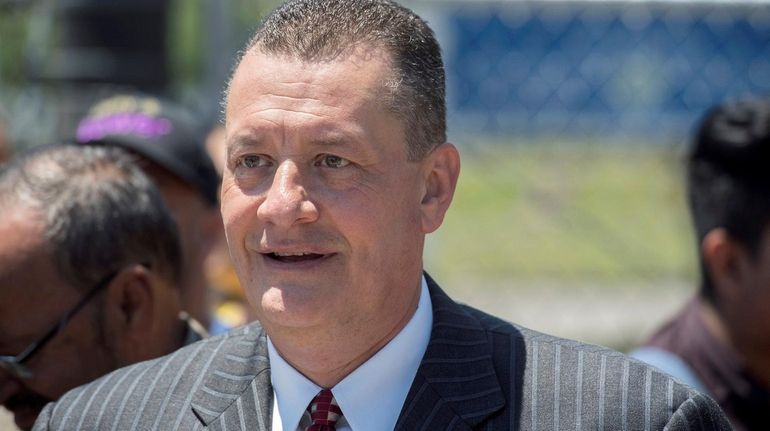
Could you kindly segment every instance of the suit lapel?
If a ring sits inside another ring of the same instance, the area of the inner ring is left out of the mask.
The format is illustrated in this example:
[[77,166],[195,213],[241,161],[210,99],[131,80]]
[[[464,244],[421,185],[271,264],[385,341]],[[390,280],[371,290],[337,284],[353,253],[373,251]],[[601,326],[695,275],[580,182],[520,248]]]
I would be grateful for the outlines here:
[[[201,383],[191,401],[193,411],[203,425],[208,426],[215,420],[226,420],[225,411],[235,410],[234,416],[251,424],[262,424],[266,430],[270,428],[272,409],[272,390],[265,332],[257,322],[244,327],[241,331],[228,336],[220,351],[215,354],[211,364],[206,370]],[[262,429],[255,425],[253,429]]]
[[438,429],[455,430],[471,429],[504,406],[505,400],[494,367],[489,341],[486,333],[477,320],[449,298],[426,273],[433,309],[433,324],[429,344],[401,412],[396,430]]

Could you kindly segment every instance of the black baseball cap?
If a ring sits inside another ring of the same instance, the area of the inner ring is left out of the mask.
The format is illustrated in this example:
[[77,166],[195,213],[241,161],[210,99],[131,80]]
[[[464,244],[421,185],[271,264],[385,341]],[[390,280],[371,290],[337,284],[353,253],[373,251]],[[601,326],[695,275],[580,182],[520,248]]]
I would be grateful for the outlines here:
[[77,127],[76,140],[79,144],[110,145],[119,146],[134,152],[158,165],[191,186],[200,193],[209,204],[216,205],[219,185],[219,176],[205,148],[205,134],[198,128],[194,117],[180,106],[169,101],[154,96],[137,94],[118,94],[102,100],[93,105]]

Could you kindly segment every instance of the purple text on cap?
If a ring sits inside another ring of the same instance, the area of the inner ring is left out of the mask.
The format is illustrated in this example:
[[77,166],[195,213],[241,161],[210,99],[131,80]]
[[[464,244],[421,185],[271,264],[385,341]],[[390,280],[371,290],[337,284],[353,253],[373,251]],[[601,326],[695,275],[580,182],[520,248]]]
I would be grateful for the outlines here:
[[145,138],[155,138],[166,135],[171,132],[173,128],[171,123],[168,119],[151,117],[140,113],[122,113],[104,117],[94,118],[84,120],[79,126],[77,132],[77,140],[80,142],[87,142],[101,139],[105,136],[112,135],[136,135]]

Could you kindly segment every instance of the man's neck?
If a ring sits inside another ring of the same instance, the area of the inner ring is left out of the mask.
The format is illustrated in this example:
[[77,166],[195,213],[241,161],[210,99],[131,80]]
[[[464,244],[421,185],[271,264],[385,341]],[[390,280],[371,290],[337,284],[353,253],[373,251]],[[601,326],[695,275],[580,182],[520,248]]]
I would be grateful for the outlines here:
[[285,331],[278,328],[265,327],[276,349],[285,360],[294,368],[316,384],[324,388],[330,388],[334,386],[375,354],[396,336],[410,320],[416,311],[420,296],[420,288],[416,289],[402,315],[389,326],[371,325],[352,329],[341,325],[334,328],[323,327],[316,330],[303,329],[298,331],[294,330]]
[[770,389],[770,367],[767,365],[770,360],[765,352],[758,353],[740,348],[735,341],[730,329],[728,323],[717,308],[709,302],[701,298],[699,301],[699,314],[705,326],[709,333],[722,343],[731,348],[739,357],[748,373],[760,384],[766,388]]

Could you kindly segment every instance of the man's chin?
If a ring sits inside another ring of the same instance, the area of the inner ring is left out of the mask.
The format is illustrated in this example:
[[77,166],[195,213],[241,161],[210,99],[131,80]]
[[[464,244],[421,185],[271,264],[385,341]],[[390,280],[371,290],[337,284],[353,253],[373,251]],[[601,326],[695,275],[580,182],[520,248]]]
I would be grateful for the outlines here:
[[319,320],[324,320],[329,318],[328,310],[334,297],[330,295],[326,297],[319,295],[315,288],[295,285],[288,285],[279,287],[272,287],[265,292],[260,299],[260,306],[258,312],[260,320],[266,320],[284,327],[302,327],[319,324]]
[[17,427],[24,431],[31,430],[37,417],[41,411],[43,407],[28,407],[24,406],[13,411],[14,417],[14,421]]
[[3,407],[13,414],[16,426],[23,430],[31,429],[36,419],[47,403],[52,401],[50,399],[34,394],[25,394],[23,395],[18,395],[9,399]]

